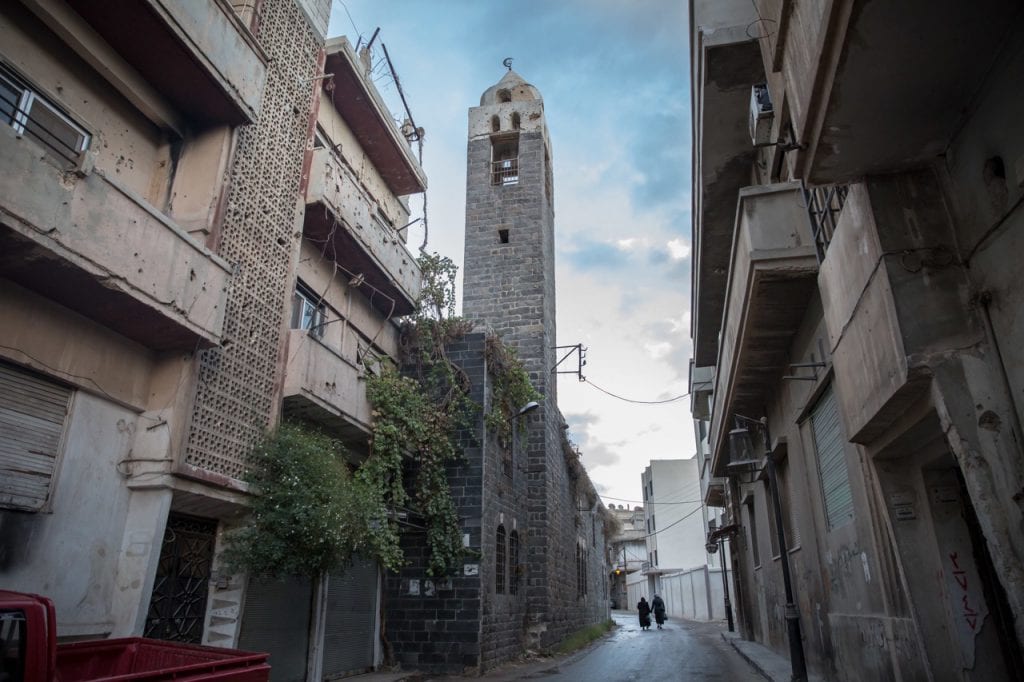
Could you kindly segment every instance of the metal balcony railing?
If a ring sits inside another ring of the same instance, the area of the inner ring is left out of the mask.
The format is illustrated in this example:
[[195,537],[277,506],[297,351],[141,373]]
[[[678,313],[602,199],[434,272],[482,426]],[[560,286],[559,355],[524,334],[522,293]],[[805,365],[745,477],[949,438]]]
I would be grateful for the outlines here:
[[517,184],[519,178],[518,159],[507,159],[492,162],[491,177],[491,181],[492,185],[510,185]]
[[849,189],[847,185],[825,185],[827,186],[804,187],[803,192],[813,235],[818,263],[822,262],[836,229]]

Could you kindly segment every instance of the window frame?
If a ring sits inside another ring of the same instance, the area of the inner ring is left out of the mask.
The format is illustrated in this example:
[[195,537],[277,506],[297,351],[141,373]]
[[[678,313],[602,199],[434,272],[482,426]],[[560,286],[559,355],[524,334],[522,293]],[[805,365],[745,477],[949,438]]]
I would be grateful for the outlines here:
[[507,581],[506,579],[508,555],[507,548],[507,534],[503,524],[498,524],[495,533],[496,544],[495,559],[495,594],[505,594]]
[[[0,61],[0,78],[10,90],[19,90],[16,102],[4,102],[11,105],[12,111],[9,116],[5,114],[3,123],[11,127],[19,138],[30,137],[37,144],[47,150],[45,158],[62,161],[70,165],[69,170],[82,168],[93,137],[89,129],[77,120],[51,96],[4,61]],[[32,113],[37,103],[44,107],[52,115],[79,137],[76,147],[69,146],[53,131],[32,118]],[[45,140],[30,127],[33,122],[53,141]],[[70,152],[62,151],[60,147],[66,147]]]
[[[290,324],[290,328],[307,331],[308,335],[319,340],[323,339],[325,327],[327,323],[327,313],[328,307],[323,297],[318,296],[312,288],[300,279],[297,278],[293,293],[293,306]],[[313,311],[309,317],[310,323],[307,327],[305,323],[307,317],[306,312],[307,308]]]

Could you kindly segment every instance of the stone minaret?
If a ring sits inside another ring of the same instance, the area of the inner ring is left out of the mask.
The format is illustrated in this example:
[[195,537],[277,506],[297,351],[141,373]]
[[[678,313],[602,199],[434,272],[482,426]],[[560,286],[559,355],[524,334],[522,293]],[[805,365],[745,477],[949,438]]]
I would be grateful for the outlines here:
[[482,94],[480,105],[469,110],[463,313],[481,329],[490,329],[515,348],[537,390],[544,395],[543,407],[530,415],[528,443],[515,464],[518,480],[512,493],[518,516],[524,519],[527,533],[524,582],[529,630],[533,645],[546,646],[563,634],[561,625],[553,622],[566,612],[561,603],[566,593],[576,596],[561,577],[571,573],[573,541],[564,537],[573,529],[565,465],[561,445],[563,421],[557,406],[555,365],[556,326],[551,149],[540,92],[510,69],[501,80]]
[[538,90],[510,69],[502,79],[482,94],[480,105],[469,110],[469,123],[463,300],[463,314],[469,319],[498,333],[506,343],[516,348],[538,390],[544,393],[548,404],[555,407],[555,381],[551,372],[555,355],[555,287],[551,148],[545,121],[543,101]]

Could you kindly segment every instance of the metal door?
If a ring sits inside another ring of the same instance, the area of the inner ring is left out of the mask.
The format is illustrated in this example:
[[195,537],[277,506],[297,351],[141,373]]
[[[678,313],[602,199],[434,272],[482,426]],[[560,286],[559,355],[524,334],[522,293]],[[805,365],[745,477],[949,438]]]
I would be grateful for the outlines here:
[[145,637],[193,643],[202,643],[209,583],[214,551],[217,521],[173,513],[168,518],[144,632]]
[[374,661],[374,650],[376,638],[378,582],[378,568],[375,562],[357,560],[344,570],[330,575],[328,580],[323,652],[323,675],[326,680],[344,675],[373,669]]
[[312,582],[309,578],[289,577],[281,579],[250,579],[247,589],[241,627],[239,646],[242,650],[268,652],[271,667],[270,682],[301,682],[306,679],[311,609],[313,590]]

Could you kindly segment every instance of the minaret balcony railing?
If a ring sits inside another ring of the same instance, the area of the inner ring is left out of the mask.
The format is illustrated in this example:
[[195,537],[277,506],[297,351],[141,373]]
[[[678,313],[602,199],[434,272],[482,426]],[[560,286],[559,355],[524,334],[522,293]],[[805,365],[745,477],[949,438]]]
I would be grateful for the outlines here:
[[518,159],[507,159],[492,162],[491,180],[491,184],[497,186],[511,185],[518,184],[519,174]]

